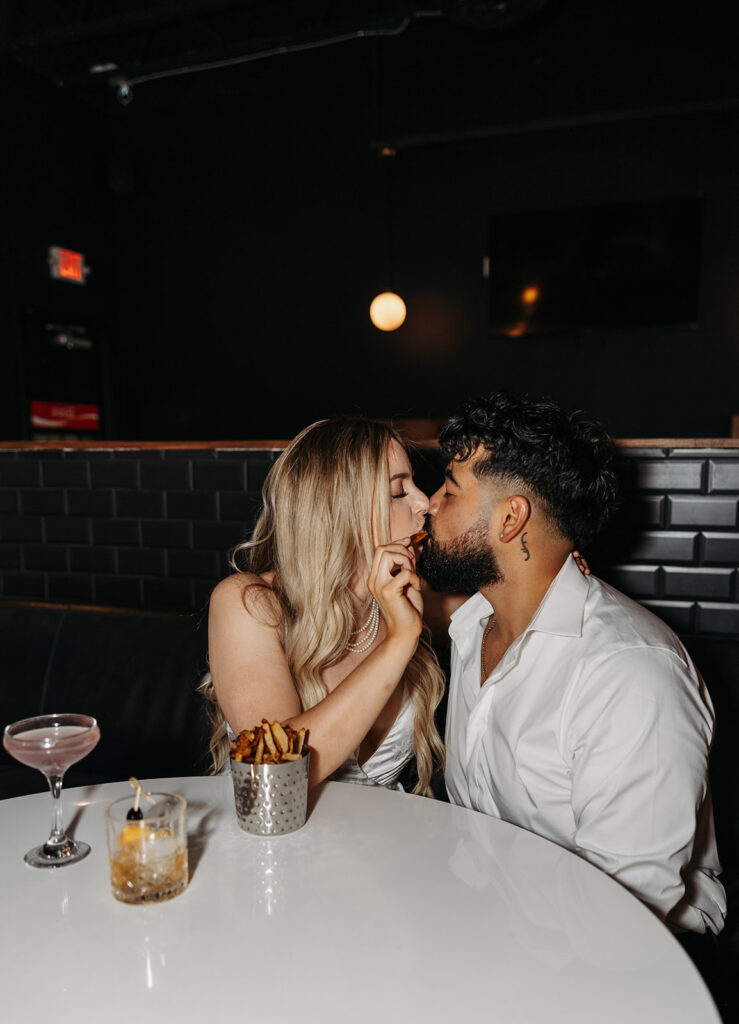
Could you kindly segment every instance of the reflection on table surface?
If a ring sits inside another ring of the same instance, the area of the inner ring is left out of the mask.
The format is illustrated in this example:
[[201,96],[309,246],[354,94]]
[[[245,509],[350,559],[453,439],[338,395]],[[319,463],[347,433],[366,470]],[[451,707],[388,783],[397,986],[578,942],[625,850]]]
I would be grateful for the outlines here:
[[344,1024],[406,1019],[432,1024],[460,1015],[483,1021],[522,1022],[718,1022],[718,1013],[690,960],[653,914],[606,875],[563,849],[520,829],[465,809],[379,788],[329,782],[312,794],[307,825],[291,835],[263,839],[242,833],[236,822],[229,777],[150,780],[145,788],[179,792],[187,799],[191,882],[183,894],[166,903],[132,907],[119,903],[111,896],[103,818],[104,804],[128,791],[126,782],[67,791],[64,815],[72,833],[93,844],[88,860],[59,870],[35,871],[23,864],[22,853],[46,827],[48,794],[0,801],[0,856],[3,918],[0,959],[5,1021],[19,1021],[54,1012],[56,1021],[201,1021],[222,1012]]

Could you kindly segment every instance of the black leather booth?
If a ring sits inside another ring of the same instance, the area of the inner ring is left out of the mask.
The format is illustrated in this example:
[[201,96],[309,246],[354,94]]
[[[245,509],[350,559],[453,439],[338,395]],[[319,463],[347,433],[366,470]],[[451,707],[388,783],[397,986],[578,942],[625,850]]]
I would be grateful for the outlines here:
[[[81,712],[98,718],[102,737],[97,747],[65,775],[65,787],[125,779],[133,775],[142,778],[202,774],[208,770],[207,745],[208,727],[202,700],[194,691],[205,664],[207,626],[204,616],[165,614],[95,607],[0,600],[0,727],[25,717],[54,712]],[[0,749],[0,799],[46,789],[46,783],[40,772],[20,765]]]

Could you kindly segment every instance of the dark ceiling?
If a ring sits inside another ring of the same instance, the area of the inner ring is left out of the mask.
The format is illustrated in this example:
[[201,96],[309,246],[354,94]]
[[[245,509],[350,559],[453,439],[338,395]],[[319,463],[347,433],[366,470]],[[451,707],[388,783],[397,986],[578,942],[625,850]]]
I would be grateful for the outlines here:
[[222,95],[261,94],[314,80],[376,72],[379,58],[388,80],[415,91],[414,103],[423,106],[423,90],[470,97],[470,121],[510,125],[532,116],[598,115],[651,107],[722,109],[735,106],[739,95],[739,64],[734,57],[728,4],[707,0],[699,4],[667,0],[632,5],[621,0],[412,0],[38,0],[4,0],[0,7],[0,60],[18,65],[61,90],[104,109],[118,110],[134,101],[133,109],[185,103]]
[[[167,81],[185,74],[206,73],[296,54],[340,49],[353,42],[407,36],[411,40],[418,25],[436,22],[437,35],[449,29],[463,40],[472,33],[509,31],[540,14],[553,0],[444,0],[420,5],[406,0],[286,0],[277,3],[259,0],[48,0],[4,2],[0,15],[0,53],[58,85],[96,98],[112,91],[121,82],[130,86]],[[429,37],[415,38],[422,51],[429,47]],[[357,58],[347,50],[343,55],[347,68]],[[411,59],[421,56],[417,47]]]

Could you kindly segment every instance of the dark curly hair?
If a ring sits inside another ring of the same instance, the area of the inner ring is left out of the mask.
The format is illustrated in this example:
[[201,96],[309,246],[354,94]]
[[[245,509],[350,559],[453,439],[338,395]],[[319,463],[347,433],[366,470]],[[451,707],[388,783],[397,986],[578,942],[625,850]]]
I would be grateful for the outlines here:
[[595,538],[618,505],[618,487],[614,464],[614,444],[600,425],[565,412],[549,400],[518,399],[502,392],[469,401],[458,415],[452,417],[440,433],[440,446],[445,459],[467,461],[480,445],[486,450],[486,457],[476,462],[474,472],[479,478],[498,477],[511,481],[520,481],[530,489],[559,533],[570,540],[575,548],[585,548]]

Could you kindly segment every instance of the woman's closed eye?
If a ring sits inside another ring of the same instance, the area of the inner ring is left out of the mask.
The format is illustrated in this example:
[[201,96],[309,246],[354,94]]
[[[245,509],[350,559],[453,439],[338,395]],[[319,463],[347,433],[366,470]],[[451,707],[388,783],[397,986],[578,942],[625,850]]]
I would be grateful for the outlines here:
[[407,496],[407,492],[403,489],[400,493],[396,494],[390,494],[393,499],[403,498]]

